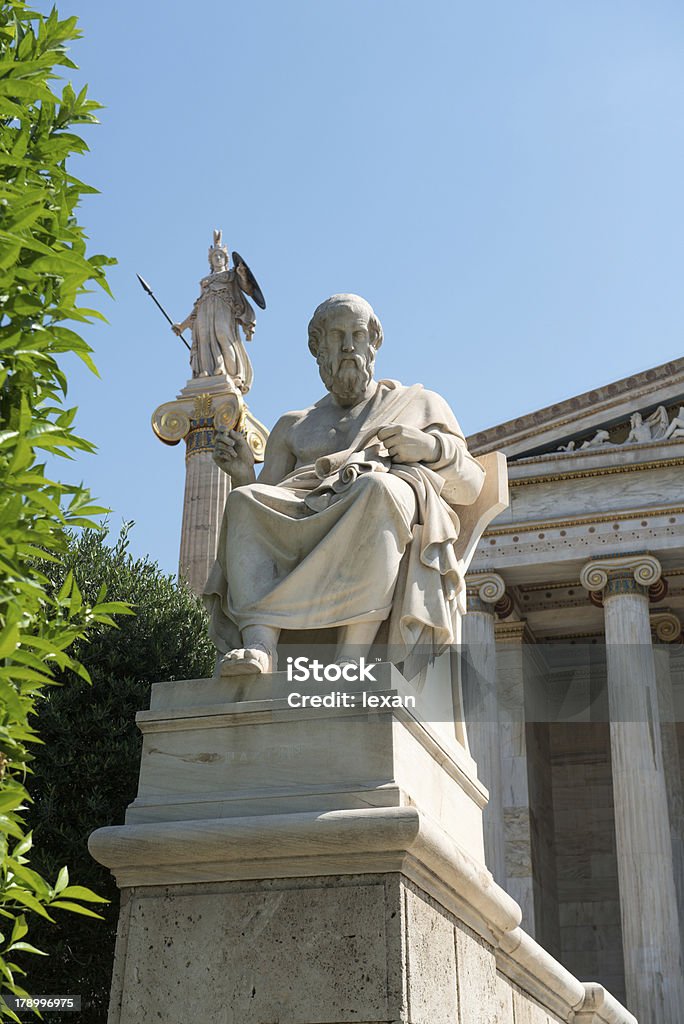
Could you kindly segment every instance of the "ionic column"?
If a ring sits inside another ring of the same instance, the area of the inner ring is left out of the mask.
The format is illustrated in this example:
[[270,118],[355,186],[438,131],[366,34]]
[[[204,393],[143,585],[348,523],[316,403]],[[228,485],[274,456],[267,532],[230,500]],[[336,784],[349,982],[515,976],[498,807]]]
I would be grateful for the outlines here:
[[681,948],[668,813],[668,803],[659,725],[656,675],[649,617],[649,587],[659,580],[662,568],[656,558],[646,555],[599,559],[586,565],[579,576],[584,587],[593,593],[603,592],[616,838],[627,1004],[641,1024],[681,1024],[684,1001]]
[[505,581],[495,573],[480,573],[467,576],[467,613],[462,622],[462,643],[465,657],[463,679],[465,714],[469,747],[478,767],[478,776],[489,791],[489,801],[483,813],[485,860],[496,881],[502,886],[506,883],[502,781],[497,690],[495,622],[496,606],[505,596]]
[[522,927],[534,938],[538,937],[533,866],[533,845],[525,713],[525,678],[529,663],[528,645],[532,637],[524,620],[496,624],[497,660],[497,691],[500,723],[499,746],[501,760],[506,889],[522,908]]
[[159,406],[152,415],[152,427],[158,438],[166,444],[176,446],[183,439],[186,445],[186,473],[179,561],[179,572],[197,596],[202,593],[215,560],[221,521],[230,485],[229,477],[214,463],[213,456],[215,433],[218,428],[242,430],[258,462],[262,460],[268,432],[250,413],[241,395],[228,376],[222,375],[217,377],[193,378],[174,400]]

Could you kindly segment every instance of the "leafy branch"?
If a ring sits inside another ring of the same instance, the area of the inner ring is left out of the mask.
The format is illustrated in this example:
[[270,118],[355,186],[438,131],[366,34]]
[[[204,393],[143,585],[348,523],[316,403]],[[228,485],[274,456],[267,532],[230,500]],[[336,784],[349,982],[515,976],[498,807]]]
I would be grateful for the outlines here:
[[27,864],[33,841],[23,817],[31,798],[25,785],[38,736],[32,722],[48,687],[56,686],[56,675],[68,671],[89,682],[88,672],[69,650],[96,626],[114,626],[113,616],[130,613],[128,605],[107,601],[103,586],[93,602],[86,601],[69,571],[57,590],[45,571],[46,563],[65,564],[71,528],[95,526],[93,518],[106,510],[94,504],[87,489],[48,477],[45,454],[69,459],[74,451],[93,451],[93,445],[74,432],[75,409],[66,407],[67,379],[58,359],[66,352],[74,353],[96,374],[91,348],[72,326],[90,323],[102,314],[78,303],[93,283],[109,293],[104,271],[113,259],[87,253],[86,236],[75,215],[82,196],[96,191],[67,171],[67,157],[88,151],[86,141],[72,129],[94,123],[99,105],[67,84],[57,91],[56,67],[75,69],[66,46],[80,35],[75,18],[60,19],[55,9],[47,17],[30,9],[22,0],[0,1],[0,919],[0,1017],[18,1019],[2,998],[3,991],[26,996],[18,979],[26,972],[14,962],[16,953],[40,953],[27,939],[31,914],[50,920],[53,910],[66,910],[88,916],[100,916],[86,905],[105,901],[84,886],[70,885],[67,869],[62,867],[53,886]]

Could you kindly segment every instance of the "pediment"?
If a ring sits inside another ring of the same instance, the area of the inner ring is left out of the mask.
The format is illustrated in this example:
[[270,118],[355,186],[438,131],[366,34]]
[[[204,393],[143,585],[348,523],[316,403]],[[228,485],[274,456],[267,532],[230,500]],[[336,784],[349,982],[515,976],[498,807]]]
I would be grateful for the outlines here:
[[662,441],[683,439],[684,430],[684,359],[678,359],[620,380],[477,433],[468,438],[469,449],[477,456],[495,450],[503,451],[510,461],[539,456],[584,450],[613,450]]

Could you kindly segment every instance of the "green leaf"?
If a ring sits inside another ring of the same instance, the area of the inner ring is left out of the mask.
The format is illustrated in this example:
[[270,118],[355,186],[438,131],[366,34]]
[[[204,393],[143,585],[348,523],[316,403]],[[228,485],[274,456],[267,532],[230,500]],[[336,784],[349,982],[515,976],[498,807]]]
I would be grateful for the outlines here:
[[60,897],[66,897],[74,899],[79,899],[90,902],[101,903],[107,903],[110,901],[99,896],[86,887],[75,885],[77,886],[69,886],[60,892]]
[[68,901],[57,900],[52,902],[49,904],[50,908],[58,908],[63,909],[86,916],[96,918],[101,920],[103,916],[85,907],[80,906],[79,904]]
[[[0,97],[7,97],[27,99],[31,101],[42,100],[52,101],[56,98],[49,88],[37,81],[26,81],[8,77],[0,80]],[[4,101],[0,98],[0,107],[4,107]]]
[[[12,900],[21,904],[32,910],[40,916],[52,921],[53,920],[39,900],[25,890],[14,886],[5,889],[4,896],[5,900]],[[53,902],[50,906],[55,906]]]
[[68,867],[64,866],[60,869],[55,886],[55,892],[58,893],[62,892],[68,886],[69,880]]
[[25,865],[18,863],[14,857],[10,858],[6,858],[5,862],[11,869],[15,878],[23,882],[31,889],[36,896],[42,899],[48,899],[50,894],[50,888],[47,882],[36,872]]
[[33,844],[32,839],[32,833],[28,832],[21,842],[15,846],[12,852],[13,858],[18,858],[22,856],[30,850]]
[[[23,832],[19,825],[9,817],[4,814],[0,816],[0,833],[5,833],[21,840]],[[16,738],[16,730],[14,734]]]
[[8,949],[8,952],[15,951],[23,951],[43,956],[47,956],[47,953],[26,942],[17,942],[11,944]]
[[22,939],[28,933],[28,928],[24,914],[17,916],[13,929],[10,942],[13,943]]
[[135,611],[128,605],[122,602],[103,602],[94,606],[93,611],[99,614],[104,613],[124,615],[135,615]]
[[6,813],[20,808],[26,797],[26,793],[19,793],[6,791],[4,792],[0,791],[0,813]]
[[16,649],[20,640],[20,632],[18,623],[0,631],[0,658],[8,658]]

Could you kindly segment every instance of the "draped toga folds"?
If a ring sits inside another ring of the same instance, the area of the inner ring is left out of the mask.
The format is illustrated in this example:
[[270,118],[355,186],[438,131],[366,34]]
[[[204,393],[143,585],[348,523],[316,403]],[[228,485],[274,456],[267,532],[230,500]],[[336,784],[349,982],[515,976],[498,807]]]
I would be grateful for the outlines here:
[[[240,629],[259,624],[290,630],[336,627],[363,621],[388,621],[388,641],[395,661],[404,658],[419,644],[429,644],[436,654],[454,641],[453,618],[456,609],[463,611],[464,573],[453,549],[460,525],[454,506],[475,502],[484,481],[484,470],[468,452],[459,425],[443,398],[419,385],[405,387],[393,381],[381,381],[350,447],[297,468],[277,485],[255,483],[232,490],[227,500],[219,541],[218,555],[204,594],[210,616],[210,635],[220,652],[241,646]],[[434,463],[393,464],[376,433],[387,424],[402,424],[428,431],[438,438],[441,453]]]
[[239,331],[239,324],[249,333],[253,332],[256,321],[254,310],[241,291],[237,271],[227,270],[210,274],[201,280],[201,294],[194,304],[192,318],[192,346],[190,360],[194,377],[204,373],[211,375],[227,373],[232,377],[242,377],[245,392],[250,389],[253,379],[253,370]]

